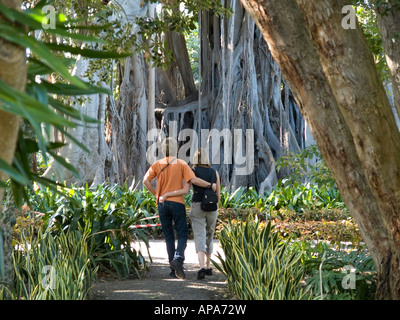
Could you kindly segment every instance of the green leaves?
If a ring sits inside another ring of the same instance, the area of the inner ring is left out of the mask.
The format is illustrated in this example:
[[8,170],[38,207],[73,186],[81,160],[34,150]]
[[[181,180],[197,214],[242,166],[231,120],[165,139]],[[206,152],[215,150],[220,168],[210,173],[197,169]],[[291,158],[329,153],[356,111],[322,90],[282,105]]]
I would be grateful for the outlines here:
[[276,160],[276,167],[278,171],[286,168],[290,170],[290,175],[286,179],[287,181],[292,183],[296,182],[309,182],[318,185],[318,187],[334,188],[336,185],[332,175],[329,169],[326,165],[318,148],[317,145],[311,145],[304,149],[303,149],[296,153],[290,152]]
[[258,220],[250,217],[244,222],[234,224],[230,221],[225,225],[218,237],[224,252],[225,258],[218,254],[222,267],[213,260],[214,266],[226,275],[230,287],[238,295],[239,299],[252,300],[271,300],[302,299],[307,298],[300,285],[303,278],[304,270],[300,263],[301,254],[298,252],[290,251],[288,246],[289,240],[281,241],[270,222],[265,226],[261,226]]
[[280,181],[278,183],[270,193],[265,195],[259,195],[253,187],[246,191],[245,187],[241,187],[231,192],[228,191],[226,187],[221,187],[221,196],[220,207],[223,208],[258,208],[261,210],[279,209],[285,207],[295,210],[300,213],[309,208],[345,208],[345,205],[337,188],[329,188],[329,186],[321,186],[308,183],[303,184],[296,181],[292,184]]
[[84,88],[75,85],[63,83],[52,83],[42,80],[40,84],[40,88],[46,90],[50,94],[55,94],[59,95],[72,96],[89,95],[99,93],[111,94],[111,92],[107,89],[91,85],[92,84],[81,82],[85,84]]
[[[148,59],[151,59],[154,66],[165,68],[175,59],[168,45],[161,39],[161,35],[171,31],[176,32],[183,35],[196,29],[196,24],[198,20],[198,13],[203,10],[206,11],[211,11],[217,16],[229,16],[232,11],[224,6],[220,1],[210,0],[205,1],[193,0],[185,0],[174,2],[167,2],[163,3],[162,12],[158,14],[153,18],[143,17],[136,18],[135,22],[139,27],[138,33],[132,36],[135,42],[135,50],[142,52],[147,52]],[[156,3],[156,1],[151,0],[150,3]]]
[[[58,126],[73,127],[73,123],[61,116],[57,114],[46,105],[33,97],[27,94],[10,87],[0,79],[0,101],[4,102],[0,106],[1,109],[8,112],[22,117],[32,123],[36,124],[44,122],[54,126]],[[35,92],[39,95],[43,94],[43,92]]]
[[[70,231],[60,234],[55,237],[50,234],[44,234],[40,229],[37,235],[33,236],[33,230],[25,230],[18,241],[19,249],[13,252],[15,280],[15,287],[7,289],[11,298],[17,300],[23,299],[28,300],[84,300],[87,296],[98,268],[91,268],[89,259],[90,253],[87,243],[89,234],[87,230],[82,231]],[[26,236],[26,231],[30,231],[32,236]]]
[[131,191],[125,186],[121,187],[117,185],[111,187],[104,184],[97,186],[96,190],[91,189],[87,186],[83,188],[72,187],[56,192],[41,186],[31,197],[30,204],[35,211],[44,212],[44,229],[55,236],[67,230],[72,231],[78,231],[82,229],[89,230],[88,244],[91,250],[90,258],[92,266],[97,266],[107,272],[115,272],[119,278],[128,277],[133,270],[139,277],[141,271],[145,266],[144,259],[140,251],[133,249],[131,245],[135,240],[140,240],[147,244],[146,231],[131,228],[132,225],[139,224],[144,217],[154,215],[155,204],[149,201],[145,193],[137,190]]
[[[11,177],[11,179],[21,184],[27,184],[29,181],[22,175],[21,175],[19,171],[12,166],[7,163],[7,162],[0,158],[0,166],[1,170]],[[4,187],[7,185],[3,182],[1,182],[3,187]]]
[[[376,290],[375,274],[376,274],[374,263],[370,254],[362,247],[355,250],[347,251],[340,247],[333,246],[323,242],[319,242],[315,245],[305,241],[296,243],[294,247],[302,247],[303,253],[301,260],[305,268],[306,274],[305,278],[306,284],[306,289],[312,292],[315,298],[319,299],[321,292],[321,285],[323,292],[323,298],[329,300],[346,299],[359,300],[374,299],[374,294]],[[346,267],[352,269],[352,275],[355,287],[351,288],[344,287],[342,281],[347,274]],[[319,269],[324,253],[326,257],[320,273]]]
[[5,22],[0,21],[0,30],[1,38],[25,48],[29,48],[34,54],[41,58],[41,61],[50,68],[58,73],[62,76],[68,81],[78,86],[84,87],[84,85],[78,78],[71,76],[68,69],[56,58],[48,47],[42,43],[31,36],[26,35],[25,32],[8,24]]
[[[116,59],[126,57],[130,53],[120,53],[84,48],[94,43],[101,44],[105,41],[78,31],[83,28],[87,30],[109,26],[88,25],[86,20],[73,20],[67,21],[63,15],[56,15],[57,20],[54,28],[43,29],[45,15],[40,9],[47,2],[41,1],[37,8],[21,11],[13,10],[0,3],[0,38],[24,48],[29,56],[28,63],[27,81],[25,92],[21,92],[7,85],[4,81],[0,78],[0,109],[18,116],[24,119],[25,123],[22,127],[13,165],[0,161],[0,169],[10,176],[15,199],[20,205],[22,196],[26,196],[23,186],[32,186],[32,180],[40,181],[48,186],[52,185],[51,181],[39,177],[30,170],[30,154],[40,151],[45,161],[48,162],[48,155],[53,157],[57,163],[77,175],[77,171],[64,159],[58,156],[49,140],[51,129],[55,129],[68,137],[83,149],[87,150],[83,145],[68,133],[67,128],[73,128],[79,125],[84,125],[89,122],[95,124],[100,122],[96,119],[92,119],[84,115],[78,110],[59,100],[61,96],[67,101],[66,97],[88,95],[101,93],[110,94],[109,90],[85,82],[70,73],[70,69],[76,60],[73,55],[78,55],[95,59]],[[37,39],[34,31],[40,30],[43,40]],[[51,75],[55,82],[45,80],[45,75]],[[29,137],[25,137],[23,133],[28,128],[30,132]],[[79,44],[71,45],[72,40]],[[49,43],[47,39],[54,41]],[[6,182],[2,182],[3,188]]]
[[[226,276],[230,289],[241,299],[257,300],[306,299],[320,299],[322,286],[324,299],[351,299],[356,300],[373,299],[376,286],[375,277],[376,273],[372,257],[363,247],[351,247],[351,251],[344,250],[343,245],[337,246],[321,241],[314,242],[289,239],[282,241],[271,222],[264,224],[249,216],[246,221],[237,221],[231,220],[226,223],[218,236],[224,255],[216,254],[219,262],[213,261],[214,266]],[[355,287],[350,289],[342,284],[350,278]],[[318,270],[323,260],[321,272]]]
[[109,59],[114,58],[114,59],[127,57],[131,55],[131,52],[125,53],[111,52],[94,50],[90,49],[71,46],[69,45],[53,43],[46,43],[46,47],[55,51],[67,52],[78,55],[78,54],[85,57],[96,59]]
[[390,1],[390,3],[385,0],[368,1],[360,0],[352,1],[356,7],[356,15],[368,44],[369,47],[373,55],[376,67],[383,83],[389,82],[390,76],[386,62],[381,33],[378,26],[378,15],[387,15],[389,11],[399,10],[400,6],[398,0]]

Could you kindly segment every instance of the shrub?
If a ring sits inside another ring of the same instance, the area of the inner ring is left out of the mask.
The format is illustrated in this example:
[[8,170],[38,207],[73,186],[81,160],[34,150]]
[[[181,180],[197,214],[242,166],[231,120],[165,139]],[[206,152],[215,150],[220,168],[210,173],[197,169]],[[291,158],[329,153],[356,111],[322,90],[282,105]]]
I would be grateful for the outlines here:
[[246,188],[240,187],[235,190],[231,192],[224,186],[222,185],[220,195],[221,193],[220,208],[242,208],[257,207],[261,202],[261,198],[255,189],[251,186],[246,192]]
[[230,221],[225,225],[218,236],[225,255],[225,260],[218,252],[217,256],[220,261],[221,266],[213,260],[214,266],[223,273],[227,278],[230,289],[241,299],[248,300],[267,300],[302,299],[306,297],[302,289],[300,284],[304,274],[304,269],[300,262],[301,255],[296,252],[288,250],[289,241],[281,241],[277,233],[273,231],[273,227],[270,222],[264,227],[260,227],[260,222],[250,216],[245,222],[234,224]]
[[293,183],[297,181],[310,182],[320,188],[331,189],[335,189],[336,185],[331,172],[325,163],[317,146],[314,144],[295,153],[294,152],[290,152],[276,160],[276,166],[277,170],[288,168],[290,171],[290,175],[286,178],[288,181]]
[[284,221],[275,220],[274,223],[276,230],[284,238],[290,237],[305,240],[328,240],[333,243],[339,243],[345,241],[352,242],[356,244],[360,243],[362,239],[358,227],[351,220],[331,221],[302,221],[300,222]]
[[[305,241],[293,243],[292,249],[303,252],[301,261],[305,269],[306,290],[312,293],[315,299],[339,300],[337,299],[358,300],[374,299],[374,294],[376,290],[376,270],[371,256],[365,248],[360,247],[356,250],[352,249],[348,251],[337,245],[328,244],[324,242],[319,242],[315,245]],[[350,274],[352,272],[352,278],[344,278]],[[319,268],[321,265],[321,273]],[[353,287],[349,286],[350,283]]]
[[153,206],[152,200],[145,191],[129,190],[126,185],[122,187],[115,185],[111,187],[105,184],[97,186],[96,190],[91,190],[88,186],[81,188],[75,187],[65,188],[57,193],[47,189],[38,189],[31,202],[35,210],[43,212],[44,226],[45,230],[56,236],[67,230],[72,232],[85,229],[89,231],[88,243],[91,254],[92,267],[99,266],[102,271],[115,274],[120,278],[129,277],[132,271],[135,277],[140,277],[141,270],[147,266],[141,252],[136,250],[131,246],[134,241],[141,240],[148,245],[147,233],[143,229],[132,229],[131,225],[140,224],[141,219],[154,214],[151,210]]
[[288,184],[279,180],[277,184],[271,192],[270,194],[262,198],[262,202],[261,207],[266,208],[278,209],[286,207],[294,210],[298,212],[301,212],[307,209],[338,208],[346,208],[339,192],[334,188],[332,189],[322,188],[317,185],[311,184],[310,183],[302,184],[296,181],[292,184]]
[[90,266],[90,252],[88,246],[88,232],[70,231],[54,236],[49,233],[43,234],[40,230],[36,237],[33,237],[33,230],[30,231],[31,237],[26,237],[24,232],[19,240],[17,249],[13,251],[13,258],[15,278],[15,286],[4,288],[0,294],[0,298],[8,297],[14,300],[18,299],[35,300],[82,300],[86,298],[91,287],[91,283],[95,276],[97,268],[93,270]]
[[28,232],[33,232],[33,234],[27,237],[33,236],[38,233],[38,232],[43,226],[43,219],[36,216],[36,213],[31,210],[27,205],[23,205],[21,210],[15,210],[16,218],[16,222],[13,228],[12,235],[12,245],[15,246],[20,239],[24,231],[26,237]]
[[287,207],[283,207],[278,210],[274,210],[265,212],[261,211],[257,208],[219,208],[219,220],[216,229],[216,237],[224,227],[226,221],[245,221],[250,216],[257,217],[261,223],[265,221],[270,221],[275,227],[275,231],[279,233],[282,238],[292,238],[306,240],[317,240],[322,239],[331,241],[333,243],[338,243],[342,241],[349,241],[356,244],[360,243],[362,239],[358,226],[354,222],[347,210],[336,208],[316,210],[307,209],[300,213]]

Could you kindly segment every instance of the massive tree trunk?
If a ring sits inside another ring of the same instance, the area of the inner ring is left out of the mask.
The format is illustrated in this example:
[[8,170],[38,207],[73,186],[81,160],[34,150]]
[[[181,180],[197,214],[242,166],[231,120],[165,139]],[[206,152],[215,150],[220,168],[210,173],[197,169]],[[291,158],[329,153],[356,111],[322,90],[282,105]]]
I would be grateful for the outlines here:
[[[27,77],[26,56],[24,48],[0,39],[0,79],[12,87],[20,91],[24,91]],[[12,229],[15,222],[14,210],[13,202],[7,202],[3,207],[4,188],[0,188],[0,244],[3,255],[0,259],[0,281],[7,283],[11,283],[12,279],[12,274],[11,237]],[[12,163],[16,146],[17,139],[21,120],[17,116],[4,112],[0,110],[0,138],[2,145],[0,149],[0,158],[10,164]],[[21,1],[5,0],[0,0],[2,4],[14,9],[20,9]],[[0,174],[0,180],[4,182],[8,179],[7,175],[1,171]]]
[[187,97],[191,95],[196,92],[196,89],[194,81],[188,53],[184,36],[178,33],[173,31],[166,32],[166,38],[165,40],[172,51],[173,55],[176,60],[172,64],[172,66],[168,69],[178,69],[181,76],[181,81],[183,82],[184,92],[184,97]]
[[[201,69],[200,102],[196,94],[186,99],[156,110],[162,116],[161,127],[167,135],[171,119],[177,122],[177,133],[186,128],[193,128],[205,143],[211,143],[210,158],[221,177],[222,183],[232,189],[242,186],[254,186],[261,192],[269,190],[276,181],[275,159],[287,150],[296,151],[304,146],[304,121],[296,105],[288,87],[282,79],[280,70],[272,58],[261,34],[248,14],[244,10],[239,1],[231,0],[224,5],[233,9],[234,13],[230,18],[215,16],[208,12],[201,12],[200,25],[200,61]],[[186,60],[185,55],[174,57],[178,60]],[[200,129],[210,129],[209,133],[201,133]],[[219,152],[212,152],[216,145]],[[221,135],[213,135],[213,130]]]
[[376,265],[378,277],[377,298],[396,299],[400,298],[400,235],[399,222],[400,204],[398,200],[400,196],[400,172],[399,168],[400,138],[391,109],[364,37],[360,28],[344,30],[341,26],[342,16],[341,11],[346,1],[327,1],[321,0],[307,1],[297,0],[267,1],[241,0],[246,9],[253,17],[261,30],[274,58],[278,63],[298,102],[324,158],[331,169],[341,193],[356,221]]
[[108,170],[107,175],[111,182],[121,184],[125,183],[132,184],[135,180],[138,181],[138,177],[143,177],[146,171],[146,140],[148,117],[147,111],[148,105],[146,90],[146,69],[143,57],[139,54],[135,54],[125,61],[120,68],[120,74],[121,80],[119,97],[115,106],[110,105],[108,118],[109,124],[108,128],[109,134],[108,143],[110,147],[112,155],[112,159]]
[[[132,187],[141,182],[147,168],[146,154],[147,146],[146,138],[148,130],[155,126],[155,120],[154,113],[156,94],[158,86],[158,70],[154,70],[152,64],[146,64],[143,55],[132,49],[132,56],[118,63],[118,82],[114,85],[118,87],[119,94],[115,102],[111,96],[108,102],[106,124],[106,142],[112,156],[107,159],[105,166],[105,177],[111,183],[121,184],[126,183]],[[154,6],[150,4],[142,5],[142,1],[130,0],[117,0],[126,15],[126,22],[134,25],[132,32],[137,30],[138,26],[134,23],[136,17],[150,16],[154,15]],[[112,83],[112,90],[116,89]]]

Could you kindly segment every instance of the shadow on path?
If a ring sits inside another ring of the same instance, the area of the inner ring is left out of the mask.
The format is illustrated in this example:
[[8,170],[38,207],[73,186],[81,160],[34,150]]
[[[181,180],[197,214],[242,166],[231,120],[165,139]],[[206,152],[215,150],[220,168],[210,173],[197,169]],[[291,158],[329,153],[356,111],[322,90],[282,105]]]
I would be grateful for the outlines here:
[[[142,279],[138,279],[117,281],[99,282],[95,283],[91,291],[91,300],[151,300],[155,299],[170,300],[215,300],[230,299],[231,297],[228,291],[225,276],[213,267],[213,276],[208,276],[203,280],[197,280],[197,273],[199,269],[193,241],[189,240],[185,255],[186,256],[184,265],[186,277],[186,280],[174,279],[169,276],[170,270],[165,247],[165,242],[161,240],[150,241],[150,254],[153,260],[152,264],[149,263],[149,270]],[[223,252],[216,241],[212,258],[216,261],[220,261],[215,256],[216,252]],[[142,251],[149,262],[146,249],[142,246]]]

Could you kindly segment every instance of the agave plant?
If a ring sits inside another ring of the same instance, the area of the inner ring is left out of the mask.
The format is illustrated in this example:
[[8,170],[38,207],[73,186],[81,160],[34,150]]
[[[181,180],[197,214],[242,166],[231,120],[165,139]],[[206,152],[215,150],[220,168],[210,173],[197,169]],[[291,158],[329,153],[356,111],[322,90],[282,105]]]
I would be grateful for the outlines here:
[[90,264],[90,253],[88,243],[88,239],[89,233],[87,231],[80,231],[61,233],[55,237],[48,233],[44,234],[40,231],[35,237],[32,231],[28,237],[23,233],[18,245],[18,249],[13,252],[15,282],[15,286],[6,288],[4,287],[0,294],[0,298],[8,297],[12,299],[39,300],[82,300],[86,298],[89,292],[98,268],[92,268]]
[[289,250],[289,240],[281,241],[270,222],[263,228],[257,219],[250,216],[245,222],[234,224],[229,221],[218,236],[222,248],[224,252],[225,259],[218,252],[217,256],[220,261],[221,265],[213,261],[214,266],[226,276],[231,289],[240,299],[251,300],[270,300],[303,299],[307,297],[302,288],[301,284],[304,274],[304,269],[300,262],[301,257],[300,253]]

